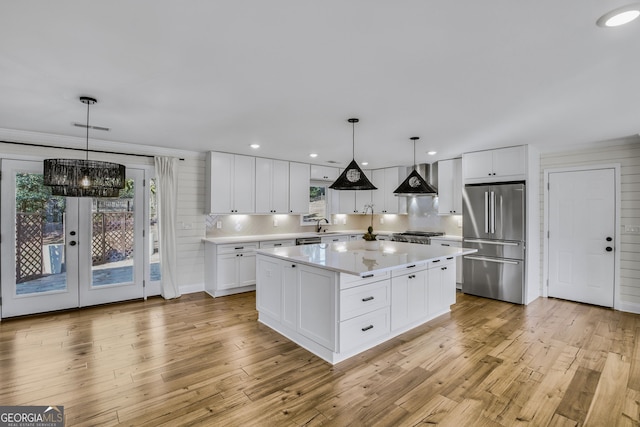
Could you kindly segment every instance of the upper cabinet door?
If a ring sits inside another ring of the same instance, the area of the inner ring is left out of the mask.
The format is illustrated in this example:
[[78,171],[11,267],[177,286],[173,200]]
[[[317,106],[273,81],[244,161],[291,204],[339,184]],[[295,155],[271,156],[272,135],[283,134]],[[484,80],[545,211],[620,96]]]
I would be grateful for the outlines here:
[[307,214],[309,210],[310,168],[310,164],[291,162],[289,164],[289,212],[299,214]]
[[210,213],[224,214],[243,213],[255,213],[255,161],[254,157],[215,152],[208,152],[206,158],[206,202],[205,209]]
[[403,214],[407,213],[407,198],[396,196],[394,193],[395,189],[401,184],[408,175],[405,167],[391,167],[385,169],[384,191],[385,203],[383,213],[394,214]]
[[311,180],[328,181],[334,182],[338,178],[339,174],[339,170],[337,167],[333,167],[316,165],[311,165],[310,170],[310,176]]
[[234,173],[231,183],[233,187],[234,213],[255,213],[255,158],[250,156],[234,155]]
[[210,152],[206,156],[206,172],[205,209],[206,213],[222,213],[227,214],[233,212],[233,196],[232,198],[233,187],[229,184],[233,176],[234,162],[234,154]]
[[463,157],[463,175],[465,179],[480,179],[491,180],[493,173],[493,152],[489,150],[487,151],[482,151],[469,153],[465,153]]
[[256,158],[256,168],[255,183],[256,195],[255,197],[256,213],[271,213],[272,209],[271,197],[273,164],[272,159]]
[[463,154],[463,179],[465,184],[513,181],[525,180],[527,173],[527,155],[526,146],[517,146],[469,153]]
[[385,198],[386,194],[385,175],[385,169],[377,169],[372,171],[371,178],[372,176],[372,182],[377,188],[377,190],[372,190],[372,201],[376,213],[383,213],[386,208],[386,203]]
[[438,162],[438,213],[441,215],[462,214],[462,161],[459,157],[458,159],[444,160]]
[[285,161],[261,158],[256,158],[256,213],[278,213],[285,214],[289,212],[289,162]]
[[525,146],[517,146],[494,150],[493,156],[493,172],[495,176],[506,178],[523,176],[526,172],[526,153]]

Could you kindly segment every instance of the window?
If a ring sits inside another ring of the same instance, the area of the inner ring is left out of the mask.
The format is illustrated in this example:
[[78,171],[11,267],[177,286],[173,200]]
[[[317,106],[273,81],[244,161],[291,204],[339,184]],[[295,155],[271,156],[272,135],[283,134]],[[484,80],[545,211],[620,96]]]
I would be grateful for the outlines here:
[[325,218],[330,221],[330,201],[328,184],[323,182],[316,182],[312,181],[310,186],[309,197],[309,213],[307,214],[301,215],[301,225],[315,225],[317,221]]

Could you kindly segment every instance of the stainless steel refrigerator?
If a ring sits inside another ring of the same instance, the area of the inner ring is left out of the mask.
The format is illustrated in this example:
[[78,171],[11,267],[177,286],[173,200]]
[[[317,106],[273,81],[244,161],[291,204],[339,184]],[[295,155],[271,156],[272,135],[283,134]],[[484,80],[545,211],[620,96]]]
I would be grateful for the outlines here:
[[526,245],[525,240],[526,221],[525,196],[526,188],[523,182],[485,185],[466,185],[463,192],[463,247],[478,249],[478,253],[463,256],[463,270],[464,278],[462,290],[466,293],[520,304],[524,304],[525,256]]

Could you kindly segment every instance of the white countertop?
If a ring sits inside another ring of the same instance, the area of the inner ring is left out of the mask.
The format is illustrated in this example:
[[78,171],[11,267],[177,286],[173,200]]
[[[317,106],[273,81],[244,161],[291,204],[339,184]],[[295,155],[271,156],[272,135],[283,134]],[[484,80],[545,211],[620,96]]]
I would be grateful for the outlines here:
[[[318,237],[358,234],[362,235],[367,231],[361,230],[339,230],[319,233],[313,232],[286,233],[280,234],[271,234],[253,235],[235,236],[204,238],[201,240],[206,243],[222,244],[235,243],[242,243],[260,241],[267,241],[293,239],[308,237]],[[375,233],[379,235],[390,235],[394,233],[393,231],[376,231]]]
[[414,264],[443,258],[460,256],[476,252],[474,249],[412,244],[402,242],[380,241],[380,246],[378,250],[364,250],[364,241],[353,241],[351,242],[343,242],[285,247],[270,249],[259,249],[257,253],[294,262],[327,269],[333,271],[362,276],[367,274],[380,272],[407,267]]
[[[203,238],[202,241],[206,243],[221,244],[231,244],[264,241],[283,240],[301,238],[307,237],[348,235],[355,234],[361,235],[366,232],[362,230],[339,230],[319,233],[313,232],[286,233],[278,234],[247,235],[241,236],[231,236],[221,237]],[[462,242],[462,236],[448,235],[434,237],[438,239]],[[390,235],[398,231],[377,231],[376,229],[375,234],[380,235]]]

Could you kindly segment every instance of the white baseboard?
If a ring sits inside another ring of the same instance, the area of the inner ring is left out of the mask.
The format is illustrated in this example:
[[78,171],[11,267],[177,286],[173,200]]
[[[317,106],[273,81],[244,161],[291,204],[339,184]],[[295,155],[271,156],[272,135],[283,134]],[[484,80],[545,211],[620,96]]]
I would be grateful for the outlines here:
[[616,307],[616,309],[621,311],[628,312],[636,314],[640,314],[640,304],[636,303],[628,302],[620,302],[619,307]]
[[202,283],[198,283],[185,285],[181,285],[179,288],[181,294],[187,294],[199,292],[203,292],[205,289],[204,282]]

